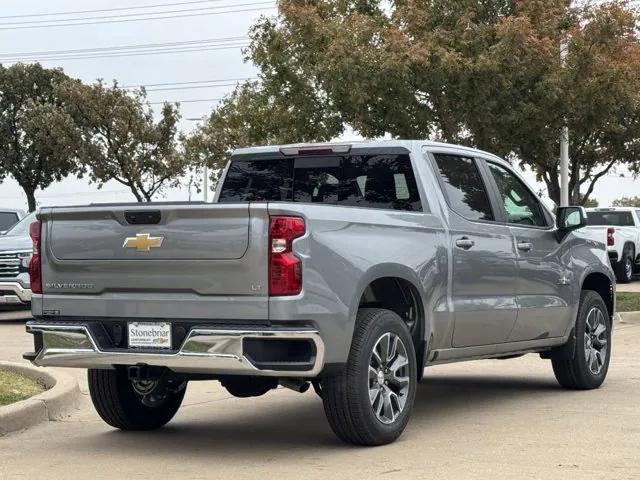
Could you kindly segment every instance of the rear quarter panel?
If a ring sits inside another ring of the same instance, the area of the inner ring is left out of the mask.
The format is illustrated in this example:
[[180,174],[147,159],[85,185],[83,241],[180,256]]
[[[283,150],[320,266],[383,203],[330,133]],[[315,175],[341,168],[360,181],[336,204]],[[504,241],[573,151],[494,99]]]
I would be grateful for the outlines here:
[[425,338],[437,344],[449,342],[452,324],[448,299],[448,287],[450,255],[447,229],[442,220],[439,203],[429,178],[430,173],[419,149],[411,154],[425,212],[410,212],[315,204],[269,203],[269,215],[296,215],[305,218],[308,234],[294,242],[294,252],[303,262],[303,291],[299,296],[269,298],[269,315],[271,321],[312,320],[321,332],[327,347],[327,363],[342,363],[348,358],[359,302],[367,286],[375,279],[394,276],[409,281],[420,294],[425,315]]

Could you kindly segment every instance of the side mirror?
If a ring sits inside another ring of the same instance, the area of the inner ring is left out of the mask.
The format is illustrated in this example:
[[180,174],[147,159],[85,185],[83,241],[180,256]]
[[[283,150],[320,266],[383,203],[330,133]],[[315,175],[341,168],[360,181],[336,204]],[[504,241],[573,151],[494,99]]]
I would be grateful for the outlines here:
[[559,207],[557,213],[556,221],[558,240],[561,241],[571,232],[582,228],[588,225],[586,211],[584,207],[574,206],[567,207]]

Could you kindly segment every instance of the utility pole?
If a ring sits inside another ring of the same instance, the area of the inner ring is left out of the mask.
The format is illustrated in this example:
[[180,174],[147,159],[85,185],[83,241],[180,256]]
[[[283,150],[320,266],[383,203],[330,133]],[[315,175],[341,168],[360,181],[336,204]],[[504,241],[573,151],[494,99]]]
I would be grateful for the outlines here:
[[[565,124],[562,129],[560,143],[560,165],[561,189],[560,206],[569,206],[569,130],[565,120]],[[566,38],[561,41],[560,51],[562,66],[565,67],[568,48],[568,42]]]
[[208,191],[209,171],[207,166],[205,166],[204,169],[203,190],[203,199],[205,203],[208,203]]

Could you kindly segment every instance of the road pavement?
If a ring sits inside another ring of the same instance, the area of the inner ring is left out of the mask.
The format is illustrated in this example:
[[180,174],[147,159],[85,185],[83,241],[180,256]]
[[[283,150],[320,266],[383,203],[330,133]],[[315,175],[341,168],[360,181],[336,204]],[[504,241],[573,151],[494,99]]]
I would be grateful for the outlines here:
[[[549,362],[532,355],[513,360],[488,360],[429,368],[418,392],[414,412],[406,432],[396,444],[377,448],[357,448],[344,445],[334,437],[325,420],[321,401],[310,391],[303,395],[282,389],[255,399],[234,399],[215,382],[191,383],[182,409],[168,426],[157,432],[128,433],[116,431],[104,424],[90,406],[83,371],[67,370],[79,377],[84,394],[81,409],[65,420],[46,424],[0,438],[0,479],[39,478],[145,479],[152,478],[209,479],[354,479],[373,478],[396,479],[587,479],[640,479],[640,412],[637,405],[640,395],[640,324],[619,324],[613,338],[614,353],[608,380],[600,390],[587,392],[564,391],[556,384]],[[21,361],[22,352],[31,349],[31,337],[25,333],[23,321],[0,322],[0,360]]]
[[636,280],[628,284],[617,284],[616,288],[618,292],[640,293],[640,280]]

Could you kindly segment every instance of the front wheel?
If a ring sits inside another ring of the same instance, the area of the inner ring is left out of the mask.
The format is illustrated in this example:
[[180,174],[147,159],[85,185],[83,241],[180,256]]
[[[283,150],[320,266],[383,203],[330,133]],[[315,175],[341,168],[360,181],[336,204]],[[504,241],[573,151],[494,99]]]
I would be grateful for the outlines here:
[[415,398],[417,378],[417,363],[414,347],[409,329],[399,316],[393,312],[381,309],[361,309],[358,313],[352,344],[347,365],[340,374],[322,379],[323,404],[331,428],[338,437],[347,443],[370,446],[388,444],[399,437],[407,425]]
[[128,378],[126,368],[117,368],[112,370],[88,370],[88,377],[89,392],[94,406],[99,415],[105,422],[113,427],[123,430],[152,430],[162,427],[172,419],[180,407],[186,391],[186,385],[176,386],[170,389],[165,386],[158,387],[158,381],[133,381]]
[[575,345],[570,355],[562,354],[552,358],[553,368],[556,378],[562,387],[569,389],[581,390],[594,389],[600,387],[604,381],[608,371],[611,353],[611,319],[606,306],[600,295],[594,291],[586,290],[582,292],[578,316],[575,327]]

